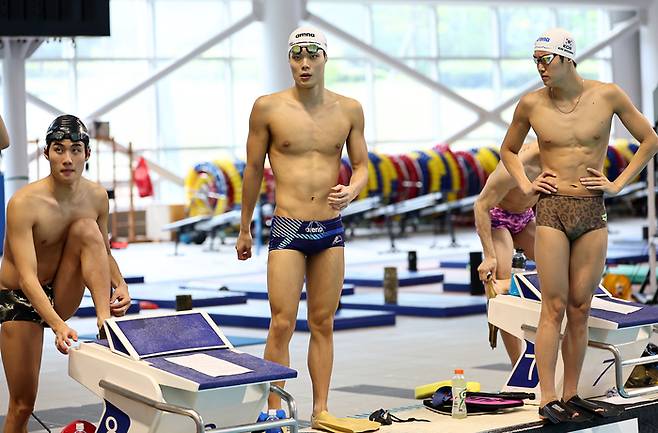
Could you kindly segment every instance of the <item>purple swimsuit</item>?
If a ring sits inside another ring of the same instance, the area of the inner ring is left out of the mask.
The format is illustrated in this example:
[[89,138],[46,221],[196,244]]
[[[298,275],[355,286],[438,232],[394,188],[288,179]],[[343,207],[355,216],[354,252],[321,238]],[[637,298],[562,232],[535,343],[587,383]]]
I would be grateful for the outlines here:
[[505,228],[509,230],[514,235],[519,233],[524,230],[528,223],[534,219],[534,213],[532,207],[521,213],[512,213],[495,206],[494,208],[489,211],[492,229]]

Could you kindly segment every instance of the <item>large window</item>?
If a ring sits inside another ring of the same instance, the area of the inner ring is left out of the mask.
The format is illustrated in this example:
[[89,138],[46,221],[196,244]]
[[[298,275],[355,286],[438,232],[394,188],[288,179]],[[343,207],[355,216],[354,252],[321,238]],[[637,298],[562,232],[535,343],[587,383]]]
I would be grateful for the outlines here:
[[[538,80],[537,71],[530,58],[534,41],[542,30],[557,26],[573,29],[580,53],[598,41],[610,31],[609,13],[603,8],[567,7],[556,8],[541,6],[476,4],[395,2],[363,1],[358,4],[317,0],[309,0],[308,7],[311,12],[331,22],[338,27],[370,44],[377,50],[395,58],[482,108],[492,110],[504,101],[515,96]],[[349,95],[361,100],[366,111],[367,139],[370,146],[383,151],[400,153],[416,148],[425,147],[460,136],[452,145],[457,148],[470,148],[482,145],[499,145],[506,130],[498,124],[486,123],[474,129],[469,128],[477,121],[477,113],[455,99],[439,94],[403,73],[384,65],[365,53],[344,46],[338,35],[328,34],[329,42],[342,48],[330,57],[330,62],[338,63],[326,86],[347,90]],[[592,58],[577,66],[583,77],[611,81],[610,50],[602,50]],[[351,75],[342,70],[343,61],[348,59],[363,70]],[[355,74],[362,78],[352,94],[344,84],[351,81]],[[502,111],[502,117],[509,122],[514,106]],[[360,26],[355,25],[355,15],[362,21]],[[348,4],[356,13],[344,9]],[[468,127],[470,133],[462,134]]]
[[[454,98],[434,91],[407,74],[382,63],[329,32],[330,57],[326,69],[326,87],[361,101],[366,118],[366,138],[370,148],[395,153],[426,147],[459,136],[453,146],[469,148],[483,144],[498,145],[506,129],[490,122],[472,129],[478,114],[458,101],[461,97],[489,111],[537,81],[537,72],[530,58],[532,45],[540,30],[556,25],[572,29],[581,51],[594,44],[610,30],[609,14],[605,9],[508,5],[363,0],[351,1],[307,0],[309,11],[456,93]],[[136,150],[182,178],[194,163],[223,157],[244,158],[249,114],[254,100],[262,93],[267,69],[262,60],[263,23],[257,22],[220,43],[100,117],[110,122],[112,135],[124,146],[131,142]],[[111,37],[66,39],[42,44],[29,60],[26,68],[28,92],[56,108],[85,117],[252,12],[250,0],[111,0]],[[610,80],[610,50],[602,50],[577,68],[587,78]],[[28,138],[42,138],[52,115],[37,106],[28,104]],[[184,189],[168,184],[155,186],[161,202],[182,202]],[[90,176],[102,178],[110,171],[94,167],[109,167],[111,153],[100,148],[100,163],[90,162]],[[502,117],[509,120],[513,107],[503,110]],[[36,163],[31,164],[31,179],[36,178]],[[40,176],[47,167],[40,161]]]

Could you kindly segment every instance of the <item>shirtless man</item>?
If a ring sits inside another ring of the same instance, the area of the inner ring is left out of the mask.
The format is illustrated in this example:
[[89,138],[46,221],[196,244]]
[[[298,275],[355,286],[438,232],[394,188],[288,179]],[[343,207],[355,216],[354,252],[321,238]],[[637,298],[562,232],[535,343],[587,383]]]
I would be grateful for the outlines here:
[[[502,160],[524,194],[539,194],[537,206],[535,254],[542,294],[542,307],[536,339],[536,357],[541,389],[540,415],[554,422],[586,420],[589,416],[586,411],[602,416],[614,415],[614,411],[581,399],[577,395],[578,382],[588,341],[587,323],[593,294],[601,279],[607,247],[607,217],[602,193],[616,194],[639,173],[658,150],[658,138],[648,122],[619,87],[614,84],[582,79],[576,71],[574,37],[564,29],[551,29],[535,41],[533,58],[545,87],[523,96],[518,104],[501,149]],[[615,113],[641,146],[622,173],[611,182],[602,173],[609,139],[611,122]],[[527,133],[532,126],[538,138],[543,172],[531,183],[517,154]],[[558,400],[555,385],[555,372],[561,324],[566,311],[566,328],[561,347],[564,370],[562,401]]]
[[[72,340],[77,341],[77,333],[64,322],[78,309],[86,285],[90,290],[96,310],[98,328],[111,315],[119,316],[124,315],[130,303],[127,287],[110,252],[107,235],[108,217],[108,199],[106,191],[97,184],[82,178],[83,169],[90,154],[89,137],[83,123],[76,116],[64,115],[55,119],[48,129],[44,154],[50,164],[51,174],[18,190],[7,205],[7,230],[3,257],[0,270],[0,348],[9,390],[9,405],[3,433],[25,433],[36,399],[45,325],[54,331],[56,348],[62,353],[67,354]],[[111,285],[116,290],[111,294]]]
[[[483,260],[478,269],[480,280],[493,283],[496,290],[500,293],[507,293],[509,286],[502,282],[511,278],[511,265],[514,248],[522,248],[527,257],[534,260],[535,221],[532,207],[537,203],[537,194],[524,195],[501,162],[488,178],[474,205],[475,224],[483,249]],[[526,175],[531,179],[535,179],[541,171],[537,141],[524,146],[519,153]],[[501,329],[501,337],[513,366],[521,355],[521,340]]]
[[[271,313],[271,320],[264,357],[285,366],[289,365],[289,343],[294,331],[302,286],[306,277],[308,320],[311,334],[308,355],[308,363],[313,389],[313,425],[318,428],[319,422],[327,416],[328,394],[333,362],[333,319],[337,309],[344,278],[344,230],[339,213],[356,197],[367,182],[367,149],[364,137],[364,118],[361,105],[356,101],[324,89],[324,71],[327,58],[326,38],[318,29],[303,27],[292,32],[289,39],[288,58],[295,86],[280,92],[258,98],[254,104],[250,118],[247,145],[247,163],[244,174],[241,227],[236,247],[238,260],[245,260],[251,257],[252,238],[250,232],[252,214],[259,195],[265,158],[269,157],[276,184],[276,207],[271,227],[268,261],[268,291]],[[336,185],[344,143],[346,144],[353,171],[349,185]],[[269,403],[270,409],[280,407],[280,400],[271,394]]]

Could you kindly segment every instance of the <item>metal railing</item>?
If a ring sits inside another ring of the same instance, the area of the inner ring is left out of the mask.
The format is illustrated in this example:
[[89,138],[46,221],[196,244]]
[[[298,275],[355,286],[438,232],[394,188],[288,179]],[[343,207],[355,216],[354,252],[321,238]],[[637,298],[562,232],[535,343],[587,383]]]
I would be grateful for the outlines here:
[[200,414],[195,410],[181,406],[158,401],[122,387],[112,382],[103,379],[99,381],[99,386],[104,389],[136,402],[143,404],[161,411],[191,418],[195,425],[195,433],[240,433],[284,427],[290,427],[291,433],[297,433],[298,429],[296,404],[292,395],[276,385],[270,385],[270,390],[280,396],[287,403],[289,418],[283,420],[269,421],[205,430],[205,424]]

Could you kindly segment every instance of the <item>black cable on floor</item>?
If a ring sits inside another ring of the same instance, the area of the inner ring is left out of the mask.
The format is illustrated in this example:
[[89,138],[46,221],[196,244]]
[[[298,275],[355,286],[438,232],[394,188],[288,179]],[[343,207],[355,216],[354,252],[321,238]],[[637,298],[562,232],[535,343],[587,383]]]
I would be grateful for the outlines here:
[[34,414],[36,413],[32,413],[32,417],[49,433],[52,433],[50,429]]

